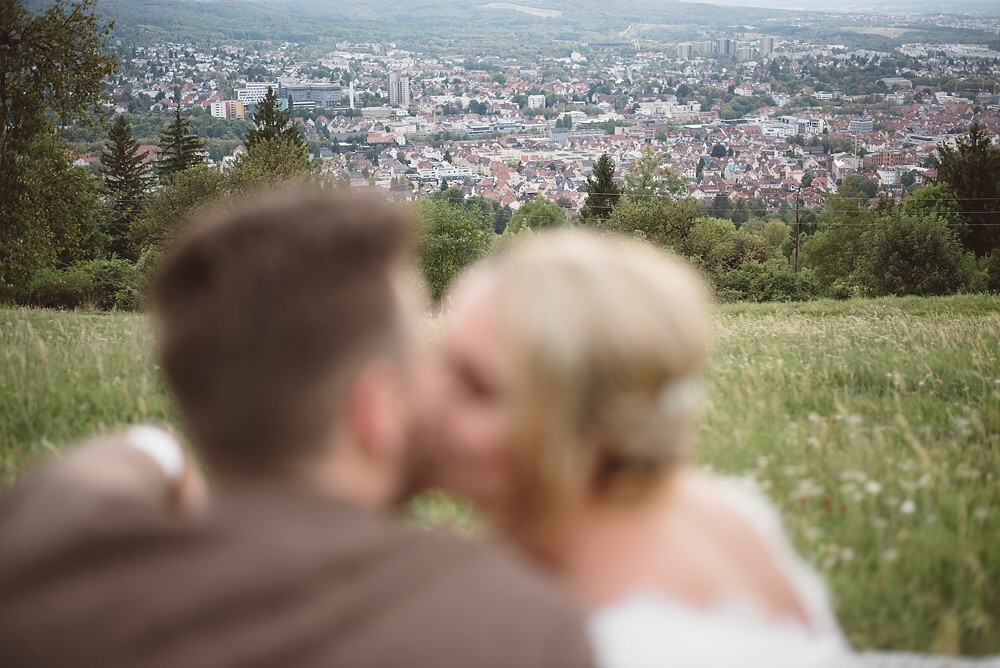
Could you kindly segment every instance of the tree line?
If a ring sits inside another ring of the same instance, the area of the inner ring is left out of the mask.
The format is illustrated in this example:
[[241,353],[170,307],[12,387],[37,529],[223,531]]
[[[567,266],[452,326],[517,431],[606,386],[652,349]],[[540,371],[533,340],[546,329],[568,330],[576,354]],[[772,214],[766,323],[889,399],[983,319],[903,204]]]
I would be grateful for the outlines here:
[[[223,171],[209,166],[204,144],[179,106],[158,141],[159,155],[153,162],[142,152],[126,115],[113,117],[100,157],[100,175],[76,167],[61,137],[65,127],[103,123],[101,81],[116,69],[108,44],[111,27],[95,13],[95,0],[60,3],[33,17],[18,0],[0,0],[5,20],[0,33],[0,302],[56,307],[140,308],[145,284],[163,252],[198,206],[277,183],[320,179],[300,129],[280,107],[272,90],[256,109],[243,140],[246,150]],[[940,145],[936,183],[910,191],[901,203],[879,198],[874,184],[861,175],[849,176],[819,212],[802,212],[796,221],[790,208],[774,213],[754,202],[732,205],[718,198],[707,206],[687,196],[686,181],[662,164],[662,156],[648,149],[620,179],[609,155],[601,155],[586,183],[587,199],[579,216],[540,196],[513,210],[485,197],[465,197],[461,189],[448,187],[416,204],[422,225],[420,262],[436,298],[462,268],[518,236],[551,227],[579,225],[640,238],[686,257],[708,276],[721,299],[760,301],[905,294],[934,295],[1000,289],[1000,151],[983,128],[975,125],[952,146]]]
[[434,196],[424,210],[429,240],[446,236],[448,244],[435,243],[424,257],[425,269],[436,297],[464,265],[505,244],[512,237],[551,227],[574,224],[643,239],[687,258],[709,278],[721,300],[776,301],[902,295],[943,295],[965,292],[1000,291],[1000,150],[982,126],[974,125],[952,145],[940,145],[936,181],[909,191],[900,203],[878,194],[877,184],[859,173],[847,177],[819,211],[784,208],[772,213],[750,204],[722,208],[718,198],[707,205],[688,196],[685,182],[648,149],[619,180],[613,160],[605,153],[598,159],[586,183],[587,199],[579,217],[540,196],[516,209],[500,235],[482,234],[493,223],[458,192]]
[[278,181],[316,178],[317,169],[310,160],[302,132],[278,106],[273,90],[259,107],[243,140],[247,150],[223,172],[209,167],[204,141],[191,130],[191,118],[178,107],[158,140],[155,160],[142,151],[125,114],[111,118],[97,173],[78,167],[62,135],[74,127],[96,128],[104,124],[102,81],[115,71],[116,63],[109,44],[112,25],[101,21],[94,0],[55,4],[38,15],[30,14],[19,0],[0,0],[4,21],[0,29],[0,302],[56,307],[88,306],[106,309],[135,309],[141,306],[146,281],[164,247],[177,232],[178,222],[197,204]]

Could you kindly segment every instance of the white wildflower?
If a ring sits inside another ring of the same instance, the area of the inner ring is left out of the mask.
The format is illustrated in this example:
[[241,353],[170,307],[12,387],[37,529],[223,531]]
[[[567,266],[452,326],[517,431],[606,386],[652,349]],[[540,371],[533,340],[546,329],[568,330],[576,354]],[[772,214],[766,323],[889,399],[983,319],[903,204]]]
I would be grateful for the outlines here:
[[845,469],[840,474],[841,481],[850,481],[863,482],[867,479],[867,475],[862,471],[851,469]]
[[956,467],[955,476],[959,478],[970,479],[978,478],[980,474],[979,470],[968,466],[964,464],[961,464]]
[[813,498],[822,495],[824,491],[824,487],[811,478],[804,478],[798,482],[796,487],[791,493],[789,498],[793,500],[798,500],[806,498]]
[[907,515],[911,515],[915,512],[916,508],[915,503],[910,499],[906,499],[900,504],[899,511],[903,514]]
[[807,466],[803,465],[788,465],[783,468],[783,472],[786,477],[798,477],[806,474],[808,470]]

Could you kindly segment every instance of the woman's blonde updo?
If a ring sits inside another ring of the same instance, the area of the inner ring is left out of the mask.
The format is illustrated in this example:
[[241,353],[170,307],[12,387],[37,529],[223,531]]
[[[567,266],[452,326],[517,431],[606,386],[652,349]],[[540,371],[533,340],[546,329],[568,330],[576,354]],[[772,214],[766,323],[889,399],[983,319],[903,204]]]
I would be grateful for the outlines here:
[[515,243],[480,269],[487,274],[504,315],[504,325],[518,352],[515,425],[514,472],[518,493],[512,512],[521,524],[532,518],[541,522],[564,504],[583,495],[619,500],[635,499],[651,489],[685,457],[690,439],[694,382],[706,358],[710,336],[710,296],[702,279],[689,264],[642,242],[572,230],[541,234]]

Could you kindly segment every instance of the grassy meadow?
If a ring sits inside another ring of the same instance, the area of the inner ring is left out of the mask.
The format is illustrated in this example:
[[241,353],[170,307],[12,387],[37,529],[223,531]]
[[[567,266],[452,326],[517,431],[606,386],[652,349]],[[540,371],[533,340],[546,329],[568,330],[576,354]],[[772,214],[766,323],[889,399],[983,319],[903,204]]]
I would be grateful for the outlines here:
[[[841,622],[858,647],[977,654],[1000,653],[1000,297],[915,298],[780,305],[728,305],[720,308],[715,362],[705,382],[706,399],[697,458],[713,470],[752,477],[776,501],[801,551],[830,579]],[[151,352],[151,332],[144,316],[0,309],[0,486],[10,485],[24,469],[65,444],[97,431],[136,421],[177,422]],[[449,505],[428,512],[439,517]]]

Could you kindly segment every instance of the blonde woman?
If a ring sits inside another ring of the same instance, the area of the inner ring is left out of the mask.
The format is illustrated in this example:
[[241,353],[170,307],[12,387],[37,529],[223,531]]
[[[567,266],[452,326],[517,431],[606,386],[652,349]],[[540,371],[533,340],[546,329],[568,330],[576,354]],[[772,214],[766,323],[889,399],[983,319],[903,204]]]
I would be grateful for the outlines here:
[[436,430],[430,461],[441,485],[468,498],[513,542],[564,580],[590,612],[590,629],[600,664],[608,668],[850,666],[855,661],[838,628],[822,582],[793,551],[771,506],[763,497],[732,480],[702,475],[689,463],[699,376],[708,354],[711,329],[709,296],[701,279],[689,266],[646,245],[573,231],[543,235],[518,244],[466,274],[454,288],[443,328],[443,364],[430,415]]

